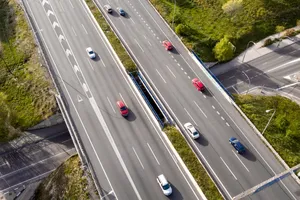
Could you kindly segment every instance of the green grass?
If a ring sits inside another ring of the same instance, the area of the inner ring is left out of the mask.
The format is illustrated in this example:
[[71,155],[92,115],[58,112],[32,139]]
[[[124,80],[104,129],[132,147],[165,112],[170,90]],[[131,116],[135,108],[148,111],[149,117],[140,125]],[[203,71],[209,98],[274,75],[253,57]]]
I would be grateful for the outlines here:
[[276,112],[264,134],[264,136],[273,147],[291,168],[293,166],[300,163],[300,116],[300,106],[294,102],[284,97],[278,96],[263,96],[241,95],[235,95],[236,102],[242,110],[258,129],[258,130],[262,132],[271,116],[273,111],[266,113],[265,111],[269,109],[276,109]]
[[[187,47],[194,49],[199,56],[206,62],[215,60],[212,50],[216,43],[226,35],[229,37],[231,42],[236,46],[236,50],[235,54],[237,55],[245,49],[249,41],[258,41],[276,32],[275,30],[277,25],[285,26],[287,28],[296,26],[296,22],[300,17],[299,0],[271,0],[267,1],[263,0],[242,0],[242,9],[231,15],[223,12],[222,5],[228,1],[226,0],[176,0],[176,6],[175,19],[174,21],[175,27],[179,24],[185,24],[188,28],[187,34],[183,36],[183,41]],[[156,8],[170,25],[172,25],[174,0],[150,0]]]
[[192,151],[187,143],[183,137],[180,133],[175,127],[171,126],[166,126],[163,131],[167,134],[167,135],[169,139],[172,143],[178,153],[193,176],[203,192],[207,198],[207,199],[211,200],[215,200],[222,199],[222,197],[212,180],[211,180],[209,176],[198,160],[193,151]]
[[72,199],[81,200],[90,199],[90,195],[88,189],[88,183],[87,179],[84,174],[84,172],[81,168],[81,164],[78,155],[75,155],[70,158],[60,166],[53,172],[44,180],[40,184],[36,190],[34,196],[34,200],[57,199]]
[[113,48],[123,64],[127,71],[128,72],[135,73],[137,70],[135,63],[133,62],[131,58],[126,51],[115,34],[114,33],[109,25],[105,20],[103,16],[92,0],[85,0],[88,6],[93,14],[99,25],[105,34]]
[[23,12],[16,0],[5,0],[0,2],[0,103],[1,107],[0,112],[0,142],[6,142],[18,136],[20,132],[34,125],[52,115],[56,110],[56,103],[54,97],[49,91],[54,89],[48,76],[46,69],[41,67],[38,52],[30,29]]

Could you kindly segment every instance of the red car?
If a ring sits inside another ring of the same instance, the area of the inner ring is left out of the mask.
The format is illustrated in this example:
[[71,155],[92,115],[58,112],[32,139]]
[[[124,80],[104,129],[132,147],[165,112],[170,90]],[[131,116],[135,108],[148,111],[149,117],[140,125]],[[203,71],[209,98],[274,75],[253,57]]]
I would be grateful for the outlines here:
[[117,105],[119,109],[120,114],[124,117],[128,116],[129,111],[128,110],[128,109],[125,104],[121,101],[117,101]]
[[194,78],[192,81],[192,83],[196,88],[198,91],[204,91],[205,88],[202,82],[201,81],[200,82],[198,78]]
[[164,43],[163,44],[166,50],[172,50],[173,46],[172,46],[171,42],[170,42],[166,40],[162,42]]

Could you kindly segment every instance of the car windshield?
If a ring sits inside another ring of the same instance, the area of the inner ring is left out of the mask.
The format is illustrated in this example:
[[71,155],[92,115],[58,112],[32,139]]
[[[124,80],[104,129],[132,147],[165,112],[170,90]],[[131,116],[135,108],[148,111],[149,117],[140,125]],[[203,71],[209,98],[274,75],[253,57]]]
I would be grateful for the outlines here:
[[170,186],[171,185],[167,184],[163,186],[163,189],[166,190],[170,188]]
[[198,132],[196,131],[194,132],[193,133],[194,136],[198,135]]
[[119,109],[122,111],[123,111],[127,110],[126,106],[124,106]]
[[89,54],[93,54],[93,51],[91,50],[89,50]]

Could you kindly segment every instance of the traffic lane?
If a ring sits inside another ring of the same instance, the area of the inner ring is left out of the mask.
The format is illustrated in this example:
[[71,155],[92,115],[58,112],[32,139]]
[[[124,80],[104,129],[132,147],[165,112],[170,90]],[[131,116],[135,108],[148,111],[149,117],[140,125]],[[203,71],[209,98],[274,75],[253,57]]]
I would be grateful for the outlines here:
[[[216,99],[219,99],[218,103],[226,113],[227,117],[230,119],[231,125],[236,131],[239,135],[240,139],[244,139],[252,148],[252,153],[257,153],[266,169],[271,171],[274,175],[284,171],[286,169],[281,165],[280,165],[275,157],[271,151],[264,145],[259,137],[257,137],[253,130],[249,125],[243,118],[239,117],[240,113],[234,108],[232,106],[228,101],[222,97],[222,94],[216,93]],[[297,196],[297,192],[299,188],[298,184],[295,182],[293,178],[289,177],[281,181],[285,184],[284,188],[289,195],[291,191],[293,196]],[[223,101],[219,101],[223,98]],[[286,187],[289,187],[288,191]],[[214,88],[211,87],[211,89],[216,89]]]
[[[249,186],[249,184],[246,185]],[[172,85],[174,84],[169,84]],[[185,91],[186,91],[186,90],[185,89]],[[251,186],[251,185],[250,184],[250,186]]]
[[[112,91],[112,89],[109,89],[109,93],[113,92]],[[83,68],[83,73],[85,71]],[[108,81],[104,81],[107,83],[108,83]],[[134,167],[129,168],[132,169]],[[116,126],[111,126],[114,127]],[[141,185],[143,184],[138,184]],[[92,85],[94,85],[93,83]],[[109,83],[108,85],[110,85]],[[92,87],[91,88],[92,90]],[[104,93],[104,92],[103,91],[103,93]],[[123,128],[124,130],[124,127]],[[126,132],[126,131],[125,130],[125,132]],[[122,152],[123,152],[123,151],[122,150]],[[138,175],[138,177],[139,177],[139,176]]]
[[[111,191],[111,186],[106,181],[104,178],[106,174],[102,171],[102,165],[100,162],[98,155],[96,155],[96,151],[95,149],[90,147],[90,145],[85,145],[85,148],[88,153],[89,151],[89,158],[92,164],[96,174],[102,187],[103,187],[103,190],[107,190],[108,192]],[[66,100],[71,102],[67,102],[67,108],[73,117],[77,115],[79,119],[77,119],[80,125],[80,122],[82,126],[84,126],[81,119],[80,118],[73,101],[72,100],[74,99],[79,101],[78,96],[78,91],[82,91],[80,90],[76,90],[73,99],[71,96],[67,90],[66,88],[66,95],[70,98]],[[86,134],[81,134],[81,138],[84,142],[82,143],[88,144],[92,142],[89,140],[88,133],[84,133],[85,129],[85,128],[76,126],[77,130],[81,128],[82,133]],[[63,87],[67,88],[67,87],[71,85],[66,85],[65,82],[61,82]],[[70,77],[71,78],[73,76],[69,76],[70,72],[66,72],[66,77]],[[68,89],[74,90],[73,84],[70,89],[70,86]],[[58,51],[61,48],[57,48]],[[63,58],[65,56],[59,56]],[[65,66],[69,66],[70,63]],[[72,105],[74,109],[73,111],[72,109]],[[69,105],[71,105],[71,109],[70,108]],[[52,42],[55,43],[55,41]],[[102,192],[105,193],[105,192],[106,191]]]
[[[182,118],[178,120],[183,124],[188,121],[190,121],[193,123],[194,120],[191,118],[189,118],[190,114],[189,114],[184,110],[182,110],[182,102],[180,102],[177,98],[178,93],[182,92],[181,91],[180,89],[177,93],[177,95],[173,95],[170,97],[171,92],[169,91],[172,91],[171,88],[174,85],[172,84],[171,83],[169,89],[168,87],[168,92],[163,92],[165,88],[161,89],[160,87],[159,90],[162,94],[167,94],[163,96],[167,101],[169,105],[172,109],[174,113],[181,113],[179,118]],[[215,170],[216,167],[223,166],[224,168],[220,170],[219,171],[221,175],[225,173],[221,171],[223,171],[226,165],[220,165],[219,161],[220,162],[221,162],[219,155],[217,158],[210,160],[209,159],[214,157],[211,155],[214,155],[215,151],[211,152],[211,151],[206,154],[206,156],[204,153],[205,158],[209,160],[208,162],[210,163],[214,163],[217,159],[219,162],[217,163],[219,164],[211,164],[212,168]],[[202,127],[200,129],[201,133],[210,132],[203,129],[203,126],[199,125]],[[159,78],[158,80],[154,80],[155,83],[159,83],[160,82]],[[233,186],[232,189],[233,190],[237,189],[238,187]],[[226,179],[225,178],[221,181],[224,182],[226,182],[227,176]],[[235,194],[236,193],[243,190],[236,190],[238,191],[234,191]],[[168,99],[166,96],[167,96],[173,101],[168,101]],[[204,139],[204,144],[206,144],[206,143],[211,140],[205,141]],[[183,118],[182,120],[183,116],[187,116],[184,119]],[[200,138],[200,143],[202,143],[202,142]],[[233,192],[230,191],[231,192],[228,192],[232,194]],[[158,88],[159,86],[161,84],[158,84]],[[198,120],[196,123],[197,123],[198,126]],[[178,109],[178,111],[175,110]],[[206,124],[205,122],[204,126]],[[192,110],[194,109],[193,107]],[[209,134],[212,135],[214,134]]]

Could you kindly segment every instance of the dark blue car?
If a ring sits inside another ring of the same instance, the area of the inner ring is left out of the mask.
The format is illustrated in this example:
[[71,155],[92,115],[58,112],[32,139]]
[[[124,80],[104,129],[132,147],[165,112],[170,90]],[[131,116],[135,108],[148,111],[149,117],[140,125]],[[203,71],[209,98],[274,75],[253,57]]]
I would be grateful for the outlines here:
[[125,12],[122,8],[118,7],[117,10],[118,10],[120,15],[123,16],[125,16]]
[[229,143],[234,147],[237,152],[237,153],[241,154],[241,153],[245,152],[246,149],[245,148],[241,143],[241,142],[234,137],[232,137],[229,139]]

